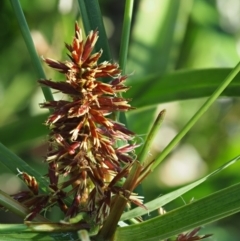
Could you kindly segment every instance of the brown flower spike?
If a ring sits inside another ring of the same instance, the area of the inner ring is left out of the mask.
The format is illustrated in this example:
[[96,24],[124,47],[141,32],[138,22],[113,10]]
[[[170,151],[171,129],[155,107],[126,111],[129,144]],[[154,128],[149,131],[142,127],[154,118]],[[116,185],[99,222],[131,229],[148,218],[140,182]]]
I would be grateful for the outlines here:
[[[67,98],[60,100],[45,102],[40,107],[52,109],[52,113],[49,117],[46,122],[50,129],[49,140],[49,148],[46,160],[49,165],[48,175],[50,180],[50,188],[53,190],[49,201],[58,203],[60,207],[64,212],[67,217],[71,217],[80,212],[86,212],[92,215],[97,223],[102,223],[109,214],[111,207],[114,194],[118,194],[130,201],[142,205],[141,201],[129,191],[122,188],[119,182],[126,177],[135,159],[134,151],[136,144],[128,144],[128,141],[134,138],[134,134],[123,125],[107,117],[113,112],[118,111],[128,111],[131,107],[126,99],[119,97],[118,93],[125,92],[128,88],[123,84],[127,76],[121,76],[119,68],[117,64],[105,62],[98,64],[102,51],[92,54],[98,35],[98,31],[91,31],[84,42],[81,30],[77,24],[75,24],[75,36],[71,45],[66,44],[69,54],[70,61],[61,62],[50,59],[43,59],[47,64],[61,73],[65,75],[66,80],[62,82],[56,82],[49,80],[39,80],[39,83],[66,94]],[[65,196],[73,195],[73,201],[71,205],[67,206],[64,201]],[[102,83],[99,78],[111,78],[110,83]],[[119,146],[119,141],[126,144]]]

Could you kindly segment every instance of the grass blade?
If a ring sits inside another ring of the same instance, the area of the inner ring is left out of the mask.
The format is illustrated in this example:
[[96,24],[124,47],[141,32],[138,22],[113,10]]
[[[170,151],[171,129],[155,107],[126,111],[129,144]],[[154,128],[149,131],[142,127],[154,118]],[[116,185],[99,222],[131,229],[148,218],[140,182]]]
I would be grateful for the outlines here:
[[168,145],[161,153],[157,158],[152,167],[152,170],[154,170],[170,152],[175,146],[185,135],[199,119],[208,109],[212,104],[219,96],[223,91],[231,82],[239,72],[240,70],[240,61],[236,66],[224,80],[222,83],[207,100],[197,112],[188,122],[184,127],[178,134]]
[[48,182],[43,176],[32,168],[24,161],[19,157],[13,153],[8,149],[1,143],[0,144],[0,162],[5,166],[13,173],[17,175],[18,174],[17,167],[21,172],[25,172],[32,176],[34,176],[38,182],[39,186],[39,187],[43,193],[46,193],[47,192],[49,183]]
[[[40,61],[35,48],[34,45],[28,26],[23,12],[19,1],[17,0],[10,0],[11,3],[16,16],[20,27],[21,32],[25,42],[31,58],[35,69],[36,69],[37,77],[37,78],[42,79],[46,79],[45,73],[44,72]],[[48,87],[41,87],[45,98],[48,101],[53,99],[52,93]]]
[[[163,75],[159,74],[155,74],[141,77],[142,78],[133,77],[128,79],[128,85],[132,87],[123,95],[128,98],[132,98],[131,104],[138,108],[151,105],[156,105],[160,103],[198,98],[210,96],[217,88],[221,83],[224,78],[230,73],[232,69],[228,68],[217,68],[213,69],[184,70],[182,70],[170,73]],[[223,96],[227,96],[231,97],[235,96],[239,96],[240,90],[240,74],[238,74],[234,80],[230,84],[221,94]],[[139,98],[139,96],[143,96],[144,92],[144,98]]]
[[220,172],[231,165],[239,161],[240,160],[240,156],[238,156],[220,167],[218,169],[204,177],[192,183],[187,185],[167,194],[157,198],[143,205],[147,206],[147,210],[146,210],[142,208],[138,207],[127,212],[126,212],[122,215],[120,220],[122,221],[137,217],[137,216],[141,216],[157,209],[174,200],[185,193],[199,185],[207,180]]
[[[143,164],[147,156],[151,145],[157,132],[159,131],[159,128],[162,123],[166,111],[164,110],[160,112],[157,117],[148,135],[140,153],[138,156],[138,161]],[[147,165],[147,163],[144,164]]]
[[[181,1],[167,0],[152,0],[151,3],[147,1],[139,1],[138,10],[136,16],[136,20],[133,29],[132,37],[129,55],[127,68],[130,73],[134,71],[135,75],[142,76],[148,73],[155,73],[157,70],[163,73],[168,69],[170,61],[170,53],[173,48],[174,44],[174,36],[176,32],[176,24],[178,24]],[[152,16],[146,18],[147,16]]]
[[92,30],[90,26],[89,20],[86,8],[84,1],[80,0],[78,0],[79,9],[80,9],[81,16],[83,23],[86,36],[91,30]]
[[119,58],[119,63],[120,67],[122,70],[122,74],[126,73],[125,72],[126,65],[127,59],[129,42],[131,25],[132,20],[132,16],[134,0],[127,0],[125,4],[125,8],[122,33],[121,40],[121,42]]
[[[25,218],[27,214],[31,213],[30,212],[29,209],[24,206],[20,203],[18,202],[8,195],[1,190],[0,191],[0,205],[7,209],[8,210],[23,218]],[[35,218],[34,217],[34,221],[43,222],[50,222],[49,220],[38,214],[37,214]],[[0,226],[0,231],[1,229],[1,224]]]
[[127,227],[118,228],[115,234],[113,241],[121,240],[122,241],[134,240],[145,241],[149,241],[162,240],[171,237],[180,233],[223,218],[231,215],[240,211],[240,183],[237,184],[214,193],[206,197],[169,212],[165,214],[136,225],[127,226]]

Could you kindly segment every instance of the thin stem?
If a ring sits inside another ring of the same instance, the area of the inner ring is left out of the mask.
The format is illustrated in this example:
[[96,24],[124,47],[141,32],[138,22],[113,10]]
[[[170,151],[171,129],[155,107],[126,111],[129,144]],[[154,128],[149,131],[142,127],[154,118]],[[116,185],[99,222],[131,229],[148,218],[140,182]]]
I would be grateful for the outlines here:
[[133,10],[134,0],[126,0],[125,7],[124,17],[123,24],[122,34],[121,39],[121,43],[119,57],[119,64],[123,74],[125,74],[126,63],[127,61],[128,50],[130,35],[131,24],[132,20],[132,16]]
[[138,159],[140,163],[144,163],[148,154],[149,150],[150,147],[158,130],[159,130],[160,126],[161,125],[166,112],[166,110],[162,110],[158,115],[147,137],[144,145],[139,155],[138,154]]
[[[123,26],[122,32],[120,49],[119,56],[119,65],[122,71],[123,76],[125,73],[126,66],[127,60],[128,50],[130,35],[131,26],[134,0],[126,0],[125,7],[124,15]],[[127,119],[125,113],[120,112],[119,115],[116,116],[116,119],[118,119],[127,126]]]
[[0,234],[4,233],[5,235],[9,233],[19,232],[23,233],[24,232],[28,232],[32,230],[30,229],[24,224],[2,224],[1,222],[0,229]]
[[[30,31],[28,26],[23,12],[20,4],[18,0],[10,0],[11,3],[17,19],[20,27],[21,32],[25,42],[31,58],[38,77],[40,79],[46,79],[45,73],[44,72],[38,55],[34,46],[34,44],[31,36]],[[53,99],[52,93],[48,87],[41,87],[45,98],[48,101]]]
[[[128,50],[130,35],[133,8],[134,0],[126,0],[124,14],[123,26],[121,38],[121,42],[119,56],[119,65],[122,71],[123,76],[125,73],[126,66],[127,60]],[[119,119],[120,122],[125,124],[126,127],[127,125],[127,119],[125,113],[121,112],[115,116],[115,119]],[[121,96],[121,94],[118,95]]]
[[211,105],[220,95],[224,90],[230,83],[233,80],[240,70],[240,61],[236,66],[229,74],[224,80],[222,83],[208,99],[202,106],[198,111],[189,121],[185,126],[178,134],[168,145],[161,153],[158,157],[154,163],[152,167],[153,171],[163,160],[180,141],[185,135],[199,119],[208,109]]

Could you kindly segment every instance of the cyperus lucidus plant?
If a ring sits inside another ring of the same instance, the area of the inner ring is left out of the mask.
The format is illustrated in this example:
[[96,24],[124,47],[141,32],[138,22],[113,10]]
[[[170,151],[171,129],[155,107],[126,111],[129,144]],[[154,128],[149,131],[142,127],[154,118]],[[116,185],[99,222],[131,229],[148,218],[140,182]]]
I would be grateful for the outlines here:
[[[53,110],[45,123],[50,129],[48,152],[45,159],[48,164],[48,174],[51,193],[45,195],[37,193],[35,184],[26,180],[33,178],[24,173],[23,178],[32,191],[14,195],[14,198],[24,203],[31,211],[26,219],[31,220],[39,213],[50,206],[58,205],[65,215],[66,219],[73,217],[79,213],[86,213],[97,224],[102,224],[109,214],[117,193],[125,199],[143,207],[141,198],[132,192],[146,174],[146,170],[142,169],[139,178],[135,180],[130,190],[124,189],[121,183],[127,176],[133,164],[137,160],[134,151],[138,144],[129,144],[129,141],[134,139],[134,133],[129,130],[122,124],[110,118],[111,112],[122,111],[127,111],[132,108],[126,99],[122,98],[118,94],[129,89],[123,84],[128,76],[122,76],[118,65],[110,62],[97,63],[103,51],[92,54],[98,35],[98,31],[91,31],[84,42],[81,30],[76,22],[75,27],[75,36],[71,45],[66,44],[70,60],[63,62],[57,61],[47,58],[43,60],[51,67],[57,70],[65,76],[65,80],[57,82],[45,79],[38,82],[42,85],[47,86],[64,94],[66,98],[59,100],[53,100],[40,104],[41,107]],[[66,204],[65,198],[72,195],[73,199],[72,204]],[[103,83],[100,78],[110,78],[110,83]]]

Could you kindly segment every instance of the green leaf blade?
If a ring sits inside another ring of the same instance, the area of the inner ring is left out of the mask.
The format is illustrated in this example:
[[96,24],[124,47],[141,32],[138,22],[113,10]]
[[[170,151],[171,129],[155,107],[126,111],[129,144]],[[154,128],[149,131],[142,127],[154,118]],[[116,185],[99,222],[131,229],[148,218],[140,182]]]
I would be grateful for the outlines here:
[[113,240],[115,241],[119,240],[123,241],[127,241],[131,236],[131,240],[148,241],[152,241],[165,239],[186,231],[200,226],[209,223],[213,222],[231,215],[240,211],[240,183],[239,183],[232,186],[219,191],[199,200],[162,215],[139,224],[120,228],[117,229],[115,236]]
[[[184,70],[177,71],[170,73],[164,75],[158,74],[151,75],[140,78],[135,78],[129,79],[128,84],[131,87],[125,96],[132,99],[132,105],[138,108],[151,105],[156,105],[160,103],[183,100],[206,97],[211,95],[214,91],[221,83],[226,76],[230,73],[232,69],[228,68],[219,68],[215,69]],[[239,73],[226,89],[222,92],[221,96],[226,96],[230,97],[239,96],[240,90],[240,75]],[[140,99],[139,96],[144,96]]]
[[240,156],[238,156],[220,167],[213,172],[202,178],[194,182],[176,190],[167,194],[157,198],[143,205],[147,206],[147,210],[146,210],[142,208],[138,207],[127,212],[126,212],[122,215],[120,220],[122,221],[126,220],[147,214],[161,207],[179,197],[185,193],[206,181],[228,167],[234,164],[240,160]]

